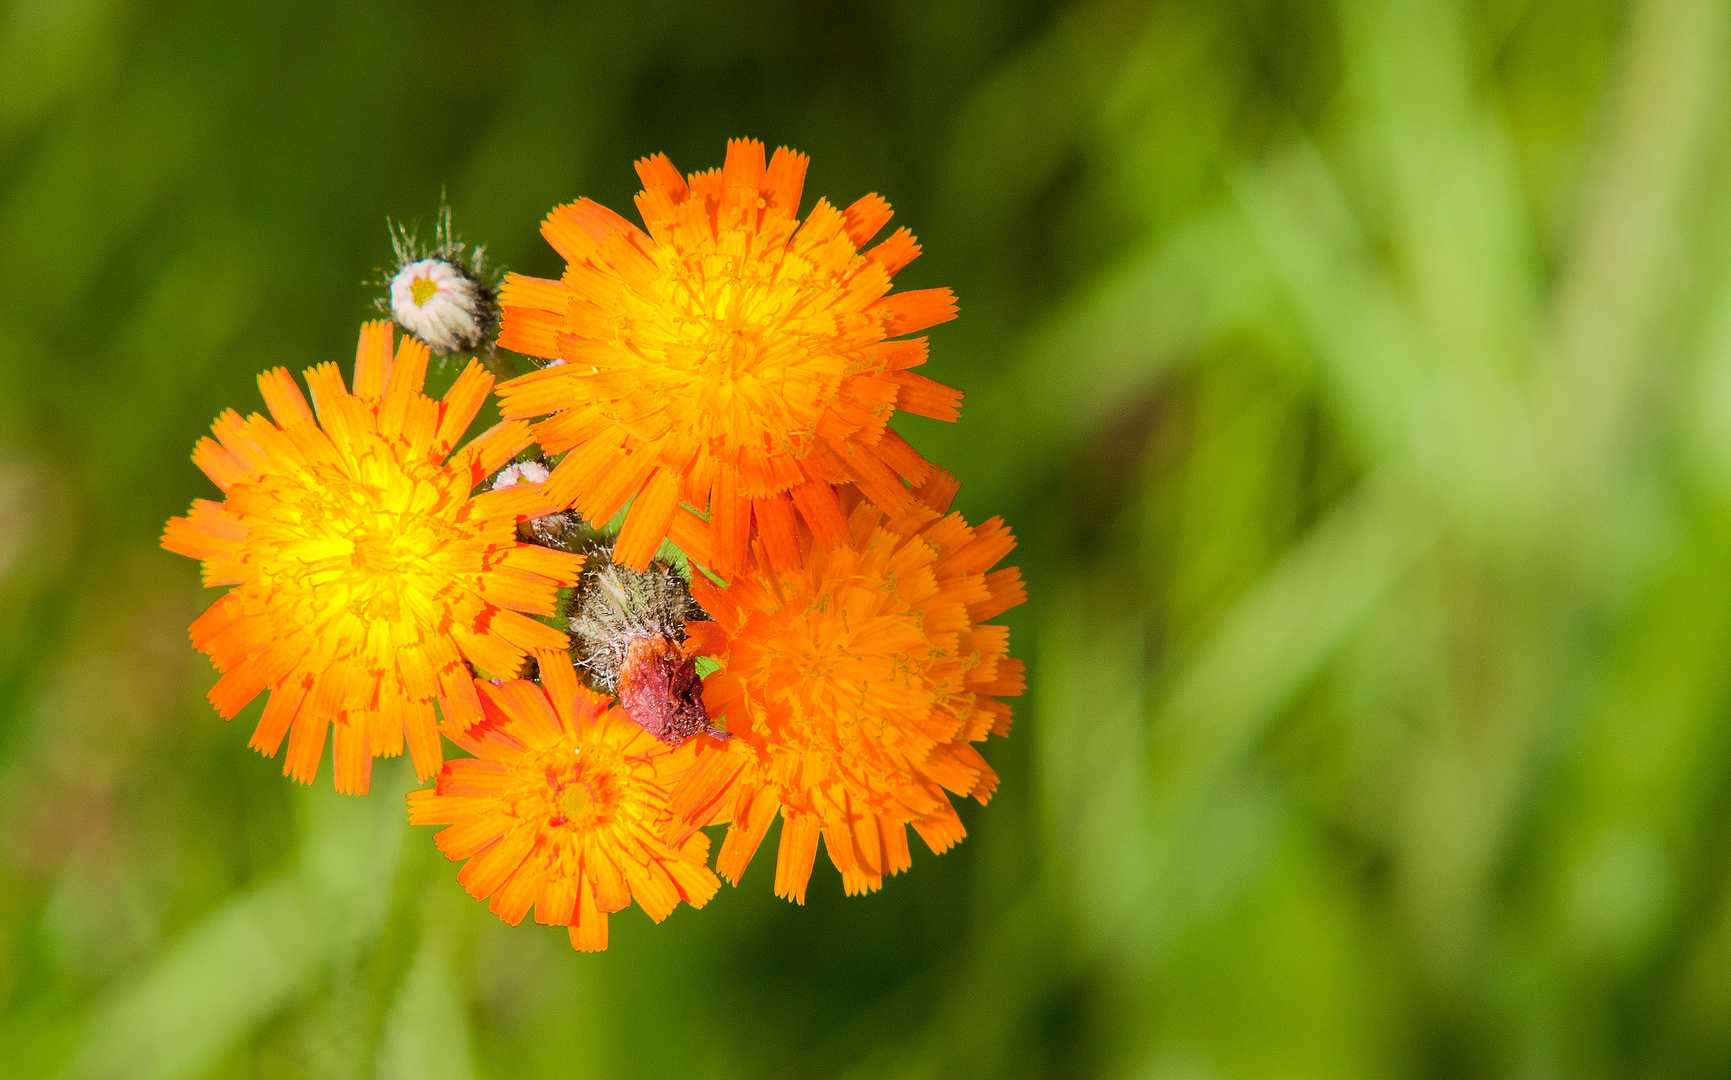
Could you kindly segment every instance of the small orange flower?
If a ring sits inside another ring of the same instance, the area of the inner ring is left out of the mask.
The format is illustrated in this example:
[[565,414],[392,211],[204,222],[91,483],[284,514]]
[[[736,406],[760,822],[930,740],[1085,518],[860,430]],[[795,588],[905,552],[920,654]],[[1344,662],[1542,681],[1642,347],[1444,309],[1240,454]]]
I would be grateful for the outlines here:
[[776,570],[759,543],[748,569],[723,589],[694,574],[692,592],[715,621],[687,623],[690,651],[713,655],[725,666],[705,680],[705,700],[710,716],[724,722],[732,740],[693,739],[699,763],[674,795],[674,812],[684,822],[672,834],[716,821],[732,821],[718,859],[719,872],[736,884],[779,809],[784,820],[776,869],[776,894],[803,903],[820,834],[849,895],[877,889],[883,877],[909,867],[908,824],[939,854],[966,834],[944,790],[985,802],[996,787],[996,774],[971,745],[990,733],[1008,734],[1011,712],[998,697],[1019,695],[1024,685],[1022,663],[1007,656],[1008,629],[982,623],[1026,599],[1017,569],[987,572],[1013,548],[1014,540],[998,518],[972,529],[948,508],[957,487],[949,475],[935,472],[906,513],[893,520],[849,490],[841,496],[850,513],[848,541],[828,552],[806,539],[796,568]]
[[457,877],[475,899],[493,898],[488,908],[509,924],[517,925],[533,905],[538,923],[568,926],[573,947],[587,952],[607,948],[608,913],[626,908],[633,899],[658,923],[682,901],[701,908],[720,886],[707,864],[709,839],[695,832],[673,847],[665,841],[668,793],[694,760],[691,744],[675,750],[655,739],[602,696],[580,687],[567,655],[540,656],[542,686],[520,679],[497,685],[477,680],[486,719],[455,740],[476,758],[447,761],[434,788],[409,794],[411,824],[449,824],[434,839],[452,861],[468,860]]
[[467,660],[497,675],[515,674],[528,650],[564,649],[565,635],[523,614],[552,615],[557,587],[576,582],[581,557],[516,542],[516,523],[548,509],[540,485],[520,485],[471,497],[471,489],[531,442],[521,421],[499,424],[446,460],[486,399],[493,380],[473,361],[440,402],[422,394],[429,349],[406,337],[393,362],[391,324],[380,321],[362,327],[352,395],[332,363],[305,372],[317,414],[284,368],[261,374],[258,385],[275,421],[225,411],[192,458],[225,494],[224,502],[196,500],[189,515],[169,521],[162,546],[203,561],[206,586],[235,585],[191,625],[193,643],[223,674],[208,696],[226,720],[266,689],[273,691],[250,745],[273,757],[287,733],[286,774],[308,783],[317,772],[328,727],[335,724],[336,789],[355,794],[368,790],[372,757],[400,755],[406,742],[422,779],[438,771],[442,755],[431,701],[439,698],[447,721],[458,730],[481,717]]
[[682,177],[664,154],[637,163],[644,189],[635,200],[648,233],[587,198],[552,211],[541,232],[569,264],[559,282],[510,275],[502,291],[504,318],[500,346],[561,362],[501,385],[502,410],[509,418],[547,417],[535,435],[550,454],[569,451],[548,480],[551,491],[594,521],[605,521],[631,502],[614,558],[641,570],[665,537],[726,576],[745,559],[754,518],[773,566],[788,569],[798,562],[796,513],[826,549],[846,542],[847,526],[832,485],[849,482],[892,515],[907,512],[911,495],[902,481],[924,482],[932,467],[886,424],[896,409],[954,421],[961,394],[909,370],[926,362],[926,339],[889,340],[954,318],[956,305],[948,288],[890,293],[891,277],[919,253],[906,228],[862,254],[861,249],[892,217],[887,202],[871,194],[841,212],[821,198],[803,223],[796,217],[808,159],[782,147],[765,166],[762,143],[730,141],[724,168]]

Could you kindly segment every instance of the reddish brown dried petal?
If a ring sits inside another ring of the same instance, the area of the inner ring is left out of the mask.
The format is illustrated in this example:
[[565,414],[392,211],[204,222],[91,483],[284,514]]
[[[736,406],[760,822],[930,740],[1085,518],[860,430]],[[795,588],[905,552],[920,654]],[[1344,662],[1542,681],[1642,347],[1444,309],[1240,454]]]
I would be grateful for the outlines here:
[[618,698],[626,714],[653,736],[670,746],[677,746],[694,735],[706,733],[720,740],[728,737],[724,730],[711,725],[702,698],[702,682],[695,669],[695,657],[685,657],[678,645],[661,633],[631,640],[619,675]]

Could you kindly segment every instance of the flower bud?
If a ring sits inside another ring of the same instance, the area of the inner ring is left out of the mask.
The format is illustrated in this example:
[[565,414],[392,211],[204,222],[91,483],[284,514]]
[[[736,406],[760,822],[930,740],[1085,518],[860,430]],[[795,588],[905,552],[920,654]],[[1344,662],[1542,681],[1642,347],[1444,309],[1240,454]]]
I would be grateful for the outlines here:
[[402,266],[390,282],[390,308],[395,321],[404,329],[422,340],[437,354],[446,355],[476,351],[488,341],[495,318],[489,309],[490,299],[484,287],[451,263],[436,259],[424,259]]
[[534,484],[544,482],[550,474],[548,466],[543,462],[535,460],[529,460],[511,464],[498,473],[491,486],[494,491],[511,487],[521,483]]
[[[581,516],[573,510],[564,510],[518,523],[517,534],[520,542],[572,552],[589,534],[584,528]],[[549,474],[549,467],[542,461],[530,460],[508,465],[494,478],[491,487],[494,491],[522,484],[536,484],[544,482]]]
[[702,682],[696,671],[696,657],[686,646],[685,622],[705,617],[676,568],[657,559],[641,572],[609,561],[609,551],[590,556],[589,566],[580,583],[576,610],[569,623],[580,666],[600,689],[615,693],[626,715],[661,741],[675,747],[697,733],[725,740],[727,732],[710,724],[702,697]]
[[452,235],[449,206],[441,206],[433,248],[422,248],[413,232],[398,226],[391,229],[396,268],[385,282],[389,294],[379,302],[401,328],[425,342],[436,353],[443,356],[489,349],[500,318],[496,282],[486,269],[484,247],[470,248]]

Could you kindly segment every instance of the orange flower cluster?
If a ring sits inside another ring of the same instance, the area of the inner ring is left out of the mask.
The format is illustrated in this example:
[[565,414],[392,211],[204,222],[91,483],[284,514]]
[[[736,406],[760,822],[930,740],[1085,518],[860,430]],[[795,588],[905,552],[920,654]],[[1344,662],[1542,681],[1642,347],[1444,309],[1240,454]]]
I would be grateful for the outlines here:
[[[1017,569],[994,569],[1015,544],[998,518],[973,528],[949,508],[958,487],[887,425],[896,410],[954,421],[961,394],[917,374],[928,343],[906,336],[956,315],[949,289],[891,293],[891,277],[920,251],[905,228],[867,249],[891,215],[875,194],[839,211],[823,200],[798,218],[806,157],[738,139],[720,169],[683,176],[660,154],[639,163],[641,228],[587,199],[553,210],[541,231],[568,264],[559,281],[508,276],[497,346],[541,359],[544,365],[497,388],[503,421],[459,447],[492,390],[492,376],[472,360],[440,401],[422,393],[430,350],[411,336],[394,351],[389,323],[364,326],[351,386],[330,363],[306,371],[312,404],[282,369],[259,376],[270,418],[223,413],[193,459],[224,493],[169,523],[162,545],[202,561],[206,585],[233,586],[192,625],[192,641],[222,673],[209,697],[225,719],[270,690],[251,745],[273,756],[287,737],[286,774],[310,783],[334,726],[336,788],[364,794],[373,758],[409,752],[425,788],[410,795],[411,822],[446,826],[435,838],[470,893],[506,921],[565,925],[576,949],[606,948],[608,915],[635,902],[657,922],[682,902],[700,908],[719,887],[703,826],[727,824],[715,870],[736,885],[774,820],[782,818],[774,890],[803,904],[820,837],[851,895],[911,866],[907,828],[941,854],[965,835],[950,796],[991,797],[998,777],[973,744],[1011,727],[1006,698],[1023,692],[1023,671],[995,617],[1026,598]],[[616,536],[576,552],[578,514],[596,526],[624,514]],[[689,577],[656,556],[667,541],[683,554]],[[445,761],[441,736],[468,755]]]

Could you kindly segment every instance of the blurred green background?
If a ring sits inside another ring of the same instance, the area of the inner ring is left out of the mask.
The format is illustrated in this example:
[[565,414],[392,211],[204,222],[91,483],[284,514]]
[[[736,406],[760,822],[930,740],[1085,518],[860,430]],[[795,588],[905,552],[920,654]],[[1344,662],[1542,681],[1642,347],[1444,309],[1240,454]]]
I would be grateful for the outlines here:
[[[1229,0],[493,5],[12,0],[0,4],[0,1074],[15,1078],[1054,1077],[1656,1077],[1731,1075],[1731,122],[1726,4],[1697,0]],[[259,706],[225,726],[202,699],[214,677],[185,628],[209,600],[192,563],[155,547],[164,520],[213,490],[187,456],[219,409],[257,409],[256,372],[349,357],[389,253],[385,218],[431,223],[443,187],[463,234],[524,273],[558,271],[536,225],[550,206],[586,194],[629,213],[634,158],[664,150],[687,171],[719,165],[725,138],[748,135],[812,154],[806,201],[882,192],[926,247],[898,285],[956,287],[962,318],[934,331],[930,375],[967,391],[961,424],[897,423],[915,445],[959,474],[970,519],[1002,514],[1018,532],[1032,600],[1007,618],[1031,676],[1012,737],[984,748],[1005,779],[991,806],[962,808],[971,838],[865,898],[847,899],[824,858],[803,909],[771,896],[773,837],[741,886],[655,927],[636,909],[616,917],[606,954],[576,955],[559,929],[503,925],[463,894],[425,830],[404,824],[405,769],[382,766],[367,800],[297,787],[244,745]]]

